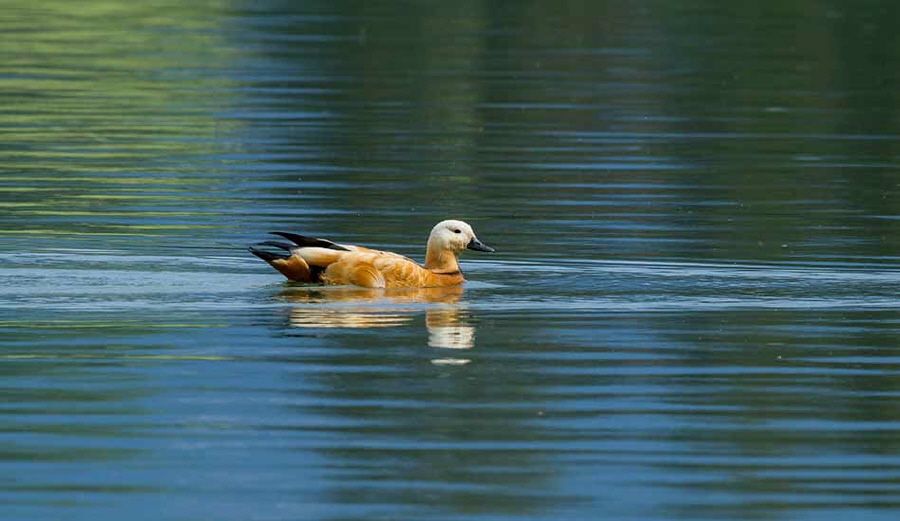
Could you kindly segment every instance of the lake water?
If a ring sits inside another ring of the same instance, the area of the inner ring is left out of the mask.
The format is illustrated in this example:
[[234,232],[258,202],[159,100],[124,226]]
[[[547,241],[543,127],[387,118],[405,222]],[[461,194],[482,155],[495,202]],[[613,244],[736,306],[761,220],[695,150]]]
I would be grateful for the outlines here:
[[[741,6],[718,2],[239,2],[68,2],[6,1],[0,43],[0,325],[3,384],[2,518],[13,520],[418,520],[699,519],[894,520],[900,516],[900,186],[900,3],[767,1]],[[390,292],[291,285],[244,249],[276,229],[398,251],[421,260],[432,224],[448,217],[464,218],[497,253],[464,255],[465,287],[442,290]]]

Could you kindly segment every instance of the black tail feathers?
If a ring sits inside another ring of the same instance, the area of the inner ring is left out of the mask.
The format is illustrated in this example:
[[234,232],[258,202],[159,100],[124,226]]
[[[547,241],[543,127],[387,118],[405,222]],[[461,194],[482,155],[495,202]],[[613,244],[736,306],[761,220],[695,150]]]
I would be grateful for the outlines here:
[[[256,248],[253,246],[248,246],[248,250],[253,254],[263,260],[269,263],[276,260],[281,260],[290,258],[290,253],[277,253],[263,250]],[[266,244],[265,242],[260,244]]]
[[299,247],[318,247],[343,251],[351,251],[345,247],[328,240],[304,236],[288,232],[269,232],[272,234],[280,236],[291,241]]
[[[270,232],[271,234],[279,236],[291,241],[291,243],[276,241],[264,241],[247,247],[249,252],[269,263],[279,259],[283,260],[291,257],[291,250],[301,247],[317,247],[345,251],[350,251],[345,247],[328,240],[304,236],[287,232]],[[267,246],[280,249],[285,251],[274,252],[260,249],[254,246]]]

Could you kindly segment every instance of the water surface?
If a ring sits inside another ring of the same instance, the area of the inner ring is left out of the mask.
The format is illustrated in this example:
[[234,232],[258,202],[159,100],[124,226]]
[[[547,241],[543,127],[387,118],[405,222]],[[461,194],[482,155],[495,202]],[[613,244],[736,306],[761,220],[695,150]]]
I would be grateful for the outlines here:
[[[890,1],[858,5],[763,2],[752,10],[693,0],[675,6],[662,2],[464,2],[398,5],[367,2],[209,2],[196,6],[95,2],[74,12],[68,2],[11,3],[0,39],[3,110],[0,116],[0,318],[4,383],[2,516],[9,519],[642,519],[894,519],[900,511],[900,423],[897,342],[900,332],[900,152],[897,9]],[[464,255],[465,287],[440,290],[384,291],[293,286],[245,251],[245,245],[281,229],[397,251],[421,260],[430,226],[447,217],[465,218],[497,253]]]

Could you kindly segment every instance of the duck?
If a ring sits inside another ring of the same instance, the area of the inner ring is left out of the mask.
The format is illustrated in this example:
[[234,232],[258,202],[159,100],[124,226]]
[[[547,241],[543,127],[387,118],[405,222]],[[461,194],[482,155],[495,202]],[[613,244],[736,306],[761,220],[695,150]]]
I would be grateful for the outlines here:
[[[269,232],[291,242],[267,241],[248,246],[249,252],[263,260],[291,281],[327,285],[350,285],[368,288],[419,288],[453,286],[462,284],[465,280],[459,265],[459,255],[464,251],[495,252],[493,248],[480,241],[469,224],[461,220],[449,219],[437,223],[431,231],[427,242],[424,266],[401,254],[352,245],[339,244],[330,240],[285,232]],[[281,250],[276,252],[260,249],[259,246],[268,246]]]

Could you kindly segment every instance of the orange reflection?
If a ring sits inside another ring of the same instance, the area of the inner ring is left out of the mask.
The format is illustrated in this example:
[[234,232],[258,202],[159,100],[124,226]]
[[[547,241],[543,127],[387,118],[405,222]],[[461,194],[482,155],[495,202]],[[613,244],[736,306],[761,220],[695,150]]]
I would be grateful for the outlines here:
[[[291,326],[303,328],[367,328],[394,327],[411,323],[418,314],[425,311],[425,324],[429,334],[428,345],[432,347],[459,349],[473,348],[475,339],[475,328],[470,322],[464,306],[460,301],[464,291],[462,286],[428,288],[378,289],[347,287],[296,286],[285,289],[279,296],[293,305],[289,318]],[[469,361],[442,359],[434,363],[465,363]]]

